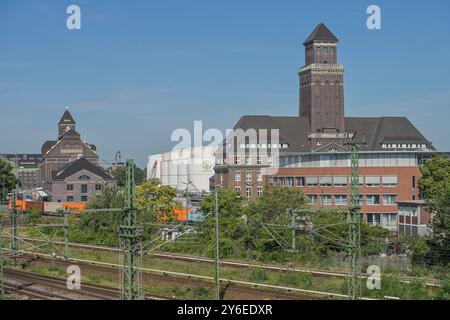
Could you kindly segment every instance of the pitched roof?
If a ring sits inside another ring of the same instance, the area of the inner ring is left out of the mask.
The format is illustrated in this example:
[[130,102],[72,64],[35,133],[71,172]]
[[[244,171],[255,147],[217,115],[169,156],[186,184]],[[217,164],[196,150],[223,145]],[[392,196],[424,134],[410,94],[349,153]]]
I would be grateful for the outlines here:
[[[384,141],[401,142],[414,142],[426,144],[428,149],[435,150],[431,142],[426,139],[414,126],[406,117],[345,117],[345,124],[346,130],[359,133],[355,139],[361,143],[364,135],[367,145],[360,148],[363,151],[387,151],[381,147]],[[246,115],[241,117],[234,127],[235,130],[239,128],[245,130],[252,129],[279,129],[280,143],[288,143],[289,147],[282,152],[311,152],[311,145],[308,136],[310,129],[309,122],[307,117],[294,117],[253,116]]]
[[76,123],[73,118],[67,107],[66,107],[65,111],[60,120],[58,124],[76,124]]
[[90,162],[84,158],[80,158],[80,159],[73,161],[69,163],[65,166],[55,175],[54,180],[63,180],[72,175],[82,170],[86,170],[106,180],[114,180],[114,178],[108,174],[105,170],[98,166]]
[[42,147],[41,148],[41,154],[43,155],[47,154],[47,153],[57,142],[58,141],[50,140],[49,141],[45,141]]
[[305,41],[304,44],[305,45],[315,41],[333,42],[337,42],[339,41],[335,35],[326,27],[324,23],[320,23],[309,36]]
[[[269,130],[274,129],[279,129],[279,143],[287,143],[289,146],[286,151],[306,151],[310,150],[310,143],[307,136],[309,131],[309,120],[305,117],[274,116],[263,115],[259,116],[250,116],[242,116],[233,129],[240,129],[247,130],[252,128],[257,130],[261,129],[265,129]],[[267,133],[267,138],[270,142],[270,130]]]
[[377,118],[357,117],[346,117],[345,120],[346,129],[352,131],[363,133],[365,135],[367,146],[361,148],[361,150],[382,151],[382,142],[410,142],[426,144],[429,149],[435,150],[431,142],[427,140],[415,126],[405,117],[381,117]]

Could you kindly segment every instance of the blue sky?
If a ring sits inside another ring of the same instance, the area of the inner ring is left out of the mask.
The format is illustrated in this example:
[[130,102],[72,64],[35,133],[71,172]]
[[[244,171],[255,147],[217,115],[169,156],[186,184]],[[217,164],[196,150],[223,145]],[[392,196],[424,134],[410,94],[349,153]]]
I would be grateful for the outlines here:
[[[177,128],[193,129],[193,120],[203,120],[204,128],[230,129],[242,114],[298,115],[298,69],[304,62],[303,41],[319,22],[324,22],[340,40],[338,59],[345,65],[345,104],[347,116],[408,116],[417,128],[440,149],[450,151],[450,4],[449,0],[409,1],[331,1],[199,0],[129,1],[1,0],[0,5],[0,152],[39,152],[44,140],[56,138],[58,121],[65,106],[69,106],[84,140],[97,145],[102,160],[111,160],[118,149],[126,158],[136,158],[139,165],[144,166],[148,155],[170,149],[174,145],[170,141],[171,132]],[[366,26],[366,9],[371,4],[380,5],[382,12],[382,30],[369,31]],[[69,31],[66,27],[66,7],[71,4],[80,5],[82,15],[82,29]]]

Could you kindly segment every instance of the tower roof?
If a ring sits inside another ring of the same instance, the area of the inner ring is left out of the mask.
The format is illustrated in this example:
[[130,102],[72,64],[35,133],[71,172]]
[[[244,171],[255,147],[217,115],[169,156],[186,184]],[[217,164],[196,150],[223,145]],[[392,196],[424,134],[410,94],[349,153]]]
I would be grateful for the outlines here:
[[335,35],[326,27],[324,23],[320,23],[309,36],[305,41],[303,44],[306,45],[311,43],[315,41],[334,42],[338,42],[339,41]]
[[76,124],[76,123],[73,118],[70,112],[68,107],[66,107],[65,111],[61,118],[59,122],[60,126],[62,124],[67,125],[72,124]]

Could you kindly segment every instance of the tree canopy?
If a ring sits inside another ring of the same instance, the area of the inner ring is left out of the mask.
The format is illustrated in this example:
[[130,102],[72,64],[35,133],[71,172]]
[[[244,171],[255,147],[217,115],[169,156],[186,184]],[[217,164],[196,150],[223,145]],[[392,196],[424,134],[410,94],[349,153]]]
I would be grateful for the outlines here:
[[[110,167],[109,170],[113,176],[116,180],[118,186],[123,187],[126,185],[126,167],[124,166],[119,166],[113,170]],[[136,166],[135,169],[135,184],[138,185],[142,184],[145,181],[146,177],[146,173],[145,169],[140,169],[140,168]]]
[[6,195],[14,189],[16,185],[17,181],[16,177],[13,173],[13,168],[10,164],[9,162],[0,159],[0,199],[2,199],[4,194]]
[[434,154],[431,160],[427,161],[421,169],[422,176],[419,182],[419,186],[432,214],[432,220],[431,224],[432,232],[431,238],[428,244],[430,248],[428,259],[440,263],[448,264],[450,253],[450,164],[450,160],[448,156],[444,154]]

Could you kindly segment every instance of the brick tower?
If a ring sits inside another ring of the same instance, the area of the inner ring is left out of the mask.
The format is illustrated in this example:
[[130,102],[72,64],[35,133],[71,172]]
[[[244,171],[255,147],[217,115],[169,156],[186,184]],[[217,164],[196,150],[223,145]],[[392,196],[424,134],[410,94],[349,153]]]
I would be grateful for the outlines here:
[[315,150],[327,148],[333,149],[340,148],[343,143],[345,129],[343,77],[344,70],[343,65],[337,63],[337,46],[338,40],[328,28],[321,22],[305,41],[303,45],[305,46],[305,66],[301,68],[299,72],[300,82],[300,116],[308,118],[310,126],[309,138],[311,143],[311,149]]

